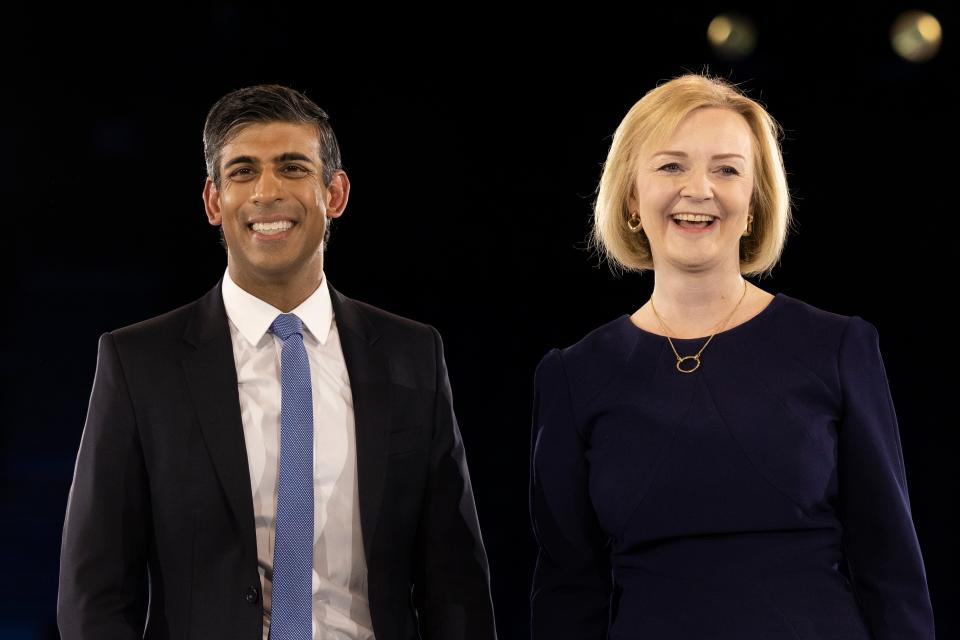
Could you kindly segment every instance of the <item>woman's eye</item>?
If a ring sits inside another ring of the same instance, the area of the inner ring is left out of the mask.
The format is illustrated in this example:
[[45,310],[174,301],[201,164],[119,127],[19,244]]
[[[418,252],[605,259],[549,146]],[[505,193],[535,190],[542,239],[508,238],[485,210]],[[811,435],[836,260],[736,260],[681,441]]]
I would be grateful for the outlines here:
[[[724,166],[719,169],[723,175],[728,176],[739,175],[739,173],[734,167],[728,166]],[[659,170],[665,170],[668,172],[675,172],[675,170],[678,170],[682,167],[677,163],[670,163],[660,167]]]

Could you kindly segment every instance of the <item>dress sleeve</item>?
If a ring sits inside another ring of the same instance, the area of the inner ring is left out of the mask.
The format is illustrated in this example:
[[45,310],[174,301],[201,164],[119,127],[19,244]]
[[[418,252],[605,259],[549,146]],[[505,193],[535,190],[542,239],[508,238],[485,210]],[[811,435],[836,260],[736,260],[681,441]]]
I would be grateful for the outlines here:
[[612,580],[607,537],[602,532],[588,494],[588,462],[585,456],[585,445],[575,423],[569,387],[560,352],[555,349],[546,355],[537,368],[535,379],[531,459],[530,503],[532,523],[538,549],[531,593],[531,636],[533,640],[599,640],[607,637],[612,587]]
[[875,326],[859,317],[850,317],[841,343],[838,365],[844,406],[839,429],[838,471],[844,551],[854,591],[873,635],[877,640],[910,639],[934,639],[934,623],[922,557],[912,520],[896,416]]

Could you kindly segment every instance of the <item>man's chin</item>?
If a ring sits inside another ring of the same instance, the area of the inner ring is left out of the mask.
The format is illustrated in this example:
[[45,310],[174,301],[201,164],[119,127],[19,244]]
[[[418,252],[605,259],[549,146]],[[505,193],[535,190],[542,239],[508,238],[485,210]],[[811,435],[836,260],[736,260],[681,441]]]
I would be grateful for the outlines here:
[[238,263],[243,265],[240,269],[244,276],[254,280],[261,281],[279,282],[286,281],[306,273],[311,273],[314,269],[322,270],[322,256],[316,267],[313,260],[291,259],[278,256],[268,256],[264,259],[243,260]]

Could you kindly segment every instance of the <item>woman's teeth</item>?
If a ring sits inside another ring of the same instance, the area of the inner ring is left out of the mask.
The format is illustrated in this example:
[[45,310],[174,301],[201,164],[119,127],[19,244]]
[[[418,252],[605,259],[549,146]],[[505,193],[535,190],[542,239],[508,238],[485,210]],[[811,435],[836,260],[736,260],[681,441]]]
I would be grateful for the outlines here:
[[672,216],[672,218],[679,226],[687,228],[700,228],[710,226],[716,218],[710,216],[695,214],[680,214],[676,216]]

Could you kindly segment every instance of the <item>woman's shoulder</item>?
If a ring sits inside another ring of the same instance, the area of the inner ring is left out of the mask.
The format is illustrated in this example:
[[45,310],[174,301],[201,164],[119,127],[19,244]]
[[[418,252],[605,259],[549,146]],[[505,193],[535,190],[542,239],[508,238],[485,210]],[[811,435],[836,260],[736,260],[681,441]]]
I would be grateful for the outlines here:
[[629,316],[624,314],[593,329],[577,341],[564,347],[560,347],[552,350],[558,352],[565,362],[571,362],[581,366],[587,364],[593,360],[608,361],[610,357],[615,358],[623,354],[631,348],[636,339],[635,332],[629,330]]
[[586,389],[601,388],[618,369],[622,365],[626,362],[636,344],[637,338],[636,332],[631,330],[629,316],[622,315],[588,332],[585,336],[568,346],[550,349],[537,366],[536,376],[539,381],[561,377],[573,388]]
[[781,322],[788,324],[791,331],[798,337],[823,335],[835,338],[839,338],[849,331],[868,332],[877,330],[874,325],[859,315],[850,315],[828,310],[811,303],[784,293],[776,294],[781,300],[781,305],[784,311],[781,315]]
[[[848,315],[823,308],[817,305],[780,292],[780,308],[776,322],[771,323],[770,335],[765,338],[767,349],[789,353],[797,361],[831,379],[833,379],[838,361],[852,357],[856,360],[862,360],[862,354],[877,350],[879,342],[878,331],[874,325],[859,315]],[[861,355],[850,356],[856,351]]]

